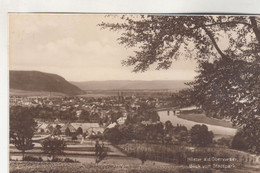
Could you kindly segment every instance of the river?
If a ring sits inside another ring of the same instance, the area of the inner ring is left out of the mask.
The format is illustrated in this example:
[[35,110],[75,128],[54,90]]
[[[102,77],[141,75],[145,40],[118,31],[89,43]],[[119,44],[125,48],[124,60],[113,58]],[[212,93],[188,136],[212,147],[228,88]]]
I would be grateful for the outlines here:
[[158,111],[158,116],[159,114],[160,120],[163,124],[164,123],[169,120],[171,122],[173,126],[182,125],[186,126],[188,130],[190,130],[192,126],[196,125],[197,124],[201,124],[199,125],[205,124],[208,128],[208,130],[213,132],[216,135],[227,135],[234,136],[236,134],[237,130],[237,129],[225,127],[213,125],[202,123],[195,122],[193,121],[187,120],[180,118],[173,114],[173,111],[169,111],[169,113],[168,115],[168,111]]

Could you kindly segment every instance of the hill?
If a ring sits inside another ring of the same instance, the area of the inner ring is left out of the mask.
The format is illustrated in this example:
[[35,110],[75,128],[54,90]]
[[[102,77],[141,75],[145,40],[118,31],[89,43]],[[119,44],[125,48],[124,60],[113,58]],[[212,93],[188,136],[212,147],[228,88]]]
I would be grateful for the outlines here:
[[64,78],[60,76],[55,74],[45,73],[37,71],[9,71],[9,77],[10,89],[20,90],[31,91],[41,91],[56,92],[71,95],[83,94],[85,92],[81,90],[81,89],[65,80]]
[[190,81],[184,80],[158,80],[150,81],[138,80],[134,81],[128,80],[110,80],[106,81],[96,81],[76,82],[70,82],[77,86],[83,90],[172,90],[177,91],[188,87],[185,85],[185,83]]

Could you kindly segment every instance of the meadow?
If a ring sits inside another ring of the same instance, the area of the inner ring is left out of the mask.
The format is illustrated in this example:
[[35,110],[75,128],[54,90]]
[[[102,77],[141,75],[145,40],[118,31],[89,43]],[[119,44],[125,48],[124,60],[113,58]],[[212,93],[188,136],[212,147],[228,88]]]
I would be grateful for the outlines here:
[[204,169],[193,169],[186,167],[173,165],[165,166],[166,165],[162,166],[155,165],[157,166],[138,165],[116,164],[92,164],[72,163],[50,162],[36,162],[16,161],[10,161],[10,173],[25,173],[29,172],[40,173],[92,173],[133,173],[170,173],[168,172],[175,173],[195,173],[199,172],[212,173],[217,173],[217,171],[216,170]]

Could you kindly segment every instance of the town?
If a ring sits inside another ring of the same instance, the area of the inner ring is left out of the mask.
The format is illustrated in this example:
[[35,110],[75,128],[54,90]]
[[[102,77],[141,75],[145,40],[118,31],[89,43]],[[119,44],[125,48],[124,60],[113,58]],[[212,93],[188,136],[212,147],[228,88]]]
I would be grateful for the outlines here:
[[[115,96],[99,97],[73,96],[10,96],[10,116],[21,109],[28,109],[37,124],[35,132],[32,139],[37,146],[50,137],[57,137],[63,139],[68,145],[70,149],[78,152],[82,149],[81,154],[85,152],[83,148],[87,146],[94,152],[95,148],[94,144],[100,140],[108,152],[105,158],[121,156],[122,152],[128,157],[132,157],[140,159],[143,164],[147,160],[161,161],[174,163],[179,162],[180,156],[177,156],[175,152],[179,151],[181,146],[186,146],[183,150],[190,155],[187,159],[196,156],[196,147],[193,146],[208,147],[214,147],[209,151],[214,152],[215,157],[218,157],[219,148],[214,146],[228,147],[236,131],[229,128],[221,127],[226,132],[218,134],[217,128],[212,131],[200,131],[200,125],[194,123],[198,131],[192,132],[193,125],[178,123],[174,122],[170,117],[176,117],[186,113],[190,114],[202,112],[200,109],[192,106],[185,108],[181,108],[178,103],[188,106],[190,102],[180,96],[183,91],[176,93],[167,93],[168,97],[164,96],[156,97],[152,95],[128,95],[118,91]],[[229,157],[236,158],[237,161],[231,163],[239,166],[246,158],[245,154],[228,154]],[[256,156],[250,156],[247,161],[256,164],[260,161]],[[17,158],[18,151],[11,145],[11,158]],[[156,146],[161,148],[161,152],[165,157],[161,157],[155,150]],[[75,153],[71,156],[76,156],[75,161],[79,157],[90,156],[89,153],[81,156]],[[208,139],[203,139],[195,135],[201,135],[202,132]],[[185,161],[179,163],[191,165],[194,163]],[[170,153],[167,151],[170,146],[174,148]],[[152,150],[144,155],[142,154],[149,149]],[[38,154],[43,154],[39,149]],[[93,152],[94,158],[98,157]],[[120,148],[115,150],[113,146]],[[207,124],[206,128],[212,127]],[[227,162],[227,167],[231,162]],[[31,153],[29,149],[27,154]],[[185,104],[183,100],[188,102]]]
[[[103,132],[105,128],[109,128],[113,127],[117,124],[121,125],[125,123],[127,116],[133,116],[140,107],[145,106],[156,109],[162,108],[166,105],[163,99],[160,98],[142,97],[139,98],[135,96],[123,96],[122,93],[118,93],[118,96],[102,97],[98,98],[90,97],[62,97],[58,96],[54,97],[44,96],[43,97],[37,96],[10,96],[10,109],[16,106],[28,107],[35,113],[34,117],[38,124],[38,132],[50,132],[50,128],[52,128],[57,124],[63,127],[68,126],[68,123],[74,133],[80,126],[84,132],[88,131],[88,134],[94,133]],[[66,128],[61,128],[61,132],[64,133]]]

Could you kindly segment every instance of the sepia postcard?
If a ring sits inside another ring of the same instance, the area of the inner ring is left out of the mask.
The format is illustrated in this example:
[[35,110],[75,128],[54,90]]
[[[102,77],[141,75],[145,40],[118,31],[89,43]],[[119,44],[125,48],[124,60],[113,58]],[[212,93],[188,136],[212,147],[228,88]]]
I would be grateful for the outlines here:
[[75,173],[92,172],[141,173],[145,172],[154,173],[168,172],[177,173],[205,173],[233,172],[231,173],[260,172],[260,15],[186,14],[141,14],[63,13],[8,13],[9,32],[9,169],[11,173],[20,172],[36,172]]

